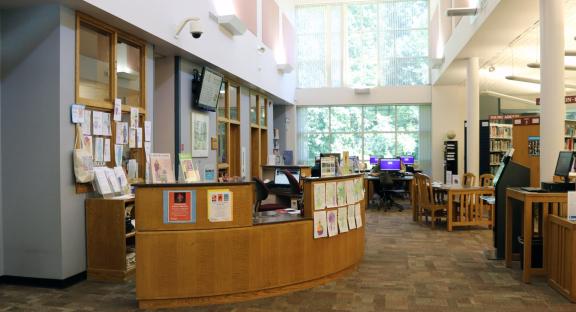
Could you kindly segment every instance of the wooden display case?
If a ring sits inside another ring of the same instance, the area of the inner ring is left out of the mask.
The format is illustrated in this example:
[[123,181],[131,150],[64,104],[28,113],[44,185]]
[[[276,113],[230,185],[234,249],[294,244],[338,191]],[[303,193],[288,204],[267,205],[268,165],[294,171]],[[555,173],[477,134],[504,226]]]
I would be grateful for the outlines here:
[[128,199],[114,199],[92,198],[86,200],[86,225],[87,271],[88,279],[94,280],[117,281],[123,281],[135,272],[135,229],[127,233],[125,218],[127,211],[131,207],[131,217],[134,218],[134,209],[135,201],[133,197]]

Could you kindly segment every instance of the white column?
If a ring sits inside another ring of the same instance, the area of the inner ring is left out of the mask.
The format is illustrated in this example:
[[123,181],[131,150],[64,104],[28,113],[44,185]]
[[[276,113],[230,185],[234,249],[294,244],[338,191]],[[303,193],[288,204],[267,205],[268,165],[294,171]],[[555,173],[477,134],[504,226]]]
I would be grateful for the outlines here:
[[467,171],[476,175],[478,180],[479,174],[479,61],[478,57],[472,57],[468,59],[466,87],[467,97]]
[[540,74],[541,82],[540,107],[541,111],[540,138],[540,181],[552,181],[559,150],[564,150],[564,132],[565,108],[564,99],[565,95],[564,80],[564,53],[565,48],[564,39],[564,1],[540,0],[540,51],[541,65]]

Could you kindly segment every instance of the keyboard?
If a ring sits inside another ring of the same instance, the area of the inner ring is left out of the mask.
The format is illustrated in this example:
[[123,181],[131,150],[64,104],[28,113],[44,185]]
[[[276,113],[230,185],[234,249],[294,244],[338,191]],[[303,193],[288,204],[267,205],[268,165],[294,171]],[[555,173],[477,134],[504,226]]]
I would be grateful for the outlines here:
[[544,193],[548,192],[548,191],[541,188],[535,187],[521,187],[521,190],[528,192]]

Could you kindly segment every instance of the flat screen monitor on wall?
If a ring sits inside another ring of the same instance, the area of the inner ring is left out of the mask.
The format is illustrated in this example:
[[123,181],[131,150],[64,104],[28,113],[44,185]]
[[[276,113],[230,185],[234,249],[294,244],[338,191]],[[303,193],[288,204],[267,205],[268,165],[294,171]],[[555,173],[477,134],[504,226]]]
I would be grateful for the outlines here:
[[400,171],[401,169],[401,160],[398,158],[381,158],[380,161],[380,170],[383,171]]
[[208,111],[216,111],[221,87],[223,80],[223,76],[217,72],[206,67],[203,67],[201,76],[197,72],[192,74],[194,75],[192,82],[193,106]]

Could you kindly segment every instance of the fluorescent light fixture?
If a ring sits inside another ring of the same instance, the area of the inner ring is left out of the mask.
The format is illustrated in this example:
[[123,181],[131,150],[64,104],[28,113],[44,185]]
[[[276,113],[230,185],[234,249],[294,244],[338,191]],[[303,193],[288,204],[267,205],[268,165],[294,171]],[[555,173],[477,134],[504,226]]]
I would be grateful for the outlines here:
[[440,69],[444,62],[444,58],[429,58],[429,65],[434,69]]
[[[528,62],[527,67],[532,68],[539,69],[541,67],[540,63],[529,63]],[[576,71],[576,66],[570,65],[565,65],[565,70],[574,71]]]
[[244,23],[234,14],[218,15],[212,12],[209,12],[209,17],[216,22],[234,36],[241,35],[246,31],[246,27]]
[[246,27],[242,21],[235,15],[232,14],[228,15],[218,16],[217,20],[218,24],[227,30],[233,35],[241,35],[246,31]]
[[488,91],[484,91],[480,93],[483,94],[501,98],[505,98],[508,99],[527,104],[531,104],[536,105],[536,102],[531,100],[526,99],[505,94],[499,93],[500,92]]
[[284,64],[278,64],[277,66],[277,70],[282,73],[289,73],[293,71],[293,68],[291,64],[286,63]]
[[565,52],[565,56],[576,56],[576,50],[566,50]]
[[357,94],[370,94],[371,90],[371,88],[365,87],[361,88],[354,88],[354,93]]
[[478,8],[474,7],[469,7],[467,8],[448,8],[446,11],[446,15],[450,17],[459,16],[472,16],[477,15],[478,11]]
[[[524,82],[538,84],[539,84],[542,82],[538,79],[537,79],[526,77],[518,76],[510,75],[512,76],[508,76],[504,77],[508,80],[510,80]],[[576,84],[569,83],[565,83],[565,87],[574,89],[576,88]]]

